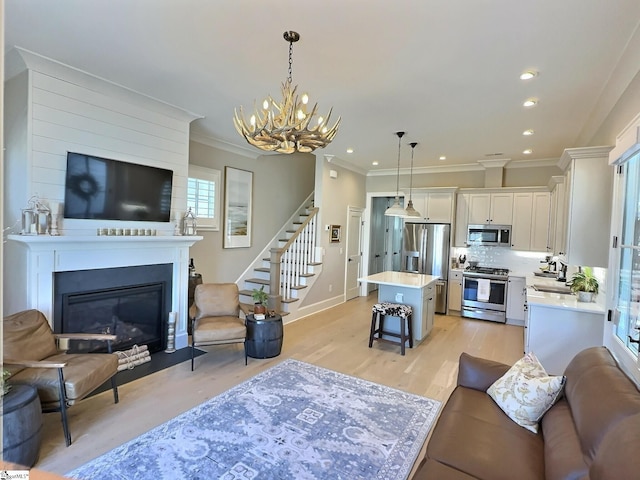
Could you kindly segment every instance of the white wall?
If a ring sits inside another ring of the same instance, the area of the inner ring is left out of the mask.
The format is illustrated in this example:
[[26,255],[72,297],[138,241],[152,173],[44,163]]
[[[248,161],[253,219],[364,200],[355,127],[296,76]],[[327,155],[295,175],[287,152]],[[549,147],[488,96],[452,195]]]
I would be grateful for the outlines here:
[[[224,167],[229,166],[253,172],[253,212],[251,248],[223,249],[223,221],[219,231],[198,230],[198,234],[205,238],[191,247],[190,254],[194,261],[197,273],[201,274],[204,282],[235,282],[291,216],[312,192],[314,188],[314,176],[315,156],[310,154],[293,154],[257,155],[256,159],[228,152],[193,140],[190,147],[190,163],[201,166],[220,170],[222,174],[222,188],[224,188]],[[221,201],[225,197],[222,189]]]
[[[188,165],[189,125],[196,116],[187,112],[30,52],[14,49],[7,56],[8,71],[21,71],[5,83],[5,94],[11,99],[5,110],[5,134],[7,147],[5,161],[5,225],[15,227],[11,230],[17,234],[20,228],[16,224],[31,195],[36,195],[52,203],[63,202],[67,150],[173,170],[172,218],[184,212],[186,204],[186,182]],[[117,226],[108,222],[92,220],[66,220],[63,226],[64,235],[95,234],[97,227]],[[144,222],[144,226],[169,233],[174,227],[168,222]],[[129,227],[119,221],[117,227]]]

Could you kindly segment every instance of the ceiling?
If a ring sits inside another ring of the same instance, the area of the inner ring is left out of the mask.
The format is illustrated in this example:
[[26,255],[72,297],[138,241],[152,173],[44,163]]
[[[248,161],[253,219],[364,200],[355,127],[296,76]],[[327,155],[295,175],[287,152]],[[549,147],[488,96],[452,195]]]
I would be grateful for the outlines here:
[[[598,118],[596,106],[640,21],[639,0],[534,0],[529,2],[508,0],[324,0],[316,3],[297,0],[55,0],[5,0],[5,51],[16,45],[204,116],[192,123],[192,132],[215,144],[260,153],[245,143],[232,126],[233,109],[242,105],[246,112],[270,93],[276,100],[287,74],[288,45],[281,35],[291,29],[302,35],[293,52],[293,81],[317,103],[323,115],[333,106],[333,118],[342,117],[341,127],[333,143],[316,153],[331,155],[364,171],[397,168],[398,130],[404,130],[402,166],[410,164],[409,142],[416,141],[415,167],[474,165],[488,159],[536,160],[557,159],[567,147],[582,146],[604,118]],[[540,73],[525,83],[518,76],[530,68]],[[531,96],[540,99],[536,107],[524,108],[522,102]],[[521,133],[532,128],[535,134],[527,138]],[[521,153],[529,147],[534,151],[530,156]]]

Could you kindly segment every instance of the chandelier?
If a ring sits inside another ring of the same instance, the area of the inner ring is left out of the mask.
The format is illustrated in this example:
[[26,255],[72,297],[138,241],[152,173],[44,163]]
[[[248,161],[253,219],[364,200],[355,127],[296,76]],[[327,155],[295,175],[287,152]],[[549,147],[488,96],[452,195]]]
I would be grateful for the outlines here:
[[248,123],[245,120],[242,107],[235,110],[234,123],[236,130],[246,139],[248,143],[262,150],[289,154],[296,151],[306,153],[312,152],[317,148],[322,148],[328,145],[333,139],[340,123],[340,117],[331,128],[329,124],[332,108],[326,117],[319,116],[314,121],[317,111],[317,102],[309,112],[307,106],[310,99],[306,93],[298,97],[297,86],[292,86],[292,63],[293,43],[300,39],[300,35],[292,30],[283,33],[284,38],[289,44],[289,56],[288,77],[282,85],[282,100],[278,103],[269,95],[264,101],[260,110],[256,105]]

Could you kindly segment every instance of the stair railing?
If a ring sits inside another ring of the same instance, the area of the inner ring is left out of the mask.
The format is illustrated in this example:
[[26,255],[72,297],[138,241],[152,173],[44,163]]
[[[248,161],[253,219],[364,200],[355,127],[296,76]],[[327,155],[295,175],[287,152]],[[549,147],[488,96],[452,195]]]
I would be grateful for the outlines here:
[[292,297],[292,292],[300,283],[301,277],[309,272],[309,265],[315,261],[316,232],[316,216],[319,210],[316,206],[310,210],[308,216],[282,248],[270,248],[270,274],[269,297],[269,308],[279,313],[282,309],[282,299],[288,299]]

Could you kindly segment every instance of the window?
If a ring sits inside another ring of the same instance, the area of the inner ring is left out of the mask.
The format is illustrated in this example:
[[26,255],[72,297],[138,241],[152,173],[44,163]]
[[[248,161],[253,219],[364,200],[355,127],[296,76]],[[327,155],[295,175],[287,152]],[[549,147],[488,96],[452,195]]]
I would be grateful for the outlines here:
[[640,152],[626,162],[623,166],[623,196],[622,225],[620,240],[617,296],[616,301],[616,308],[618,315],[618,321],[614,332],[622,344],[632,351],[634,355],[638,355],[638,343],[640,323]]
[[221,172],[218,170],[192,165],[190,165],[187,187],[187,205],[196,216],[197,230],[205,230],[218,231],[220,228],[220,186]]

